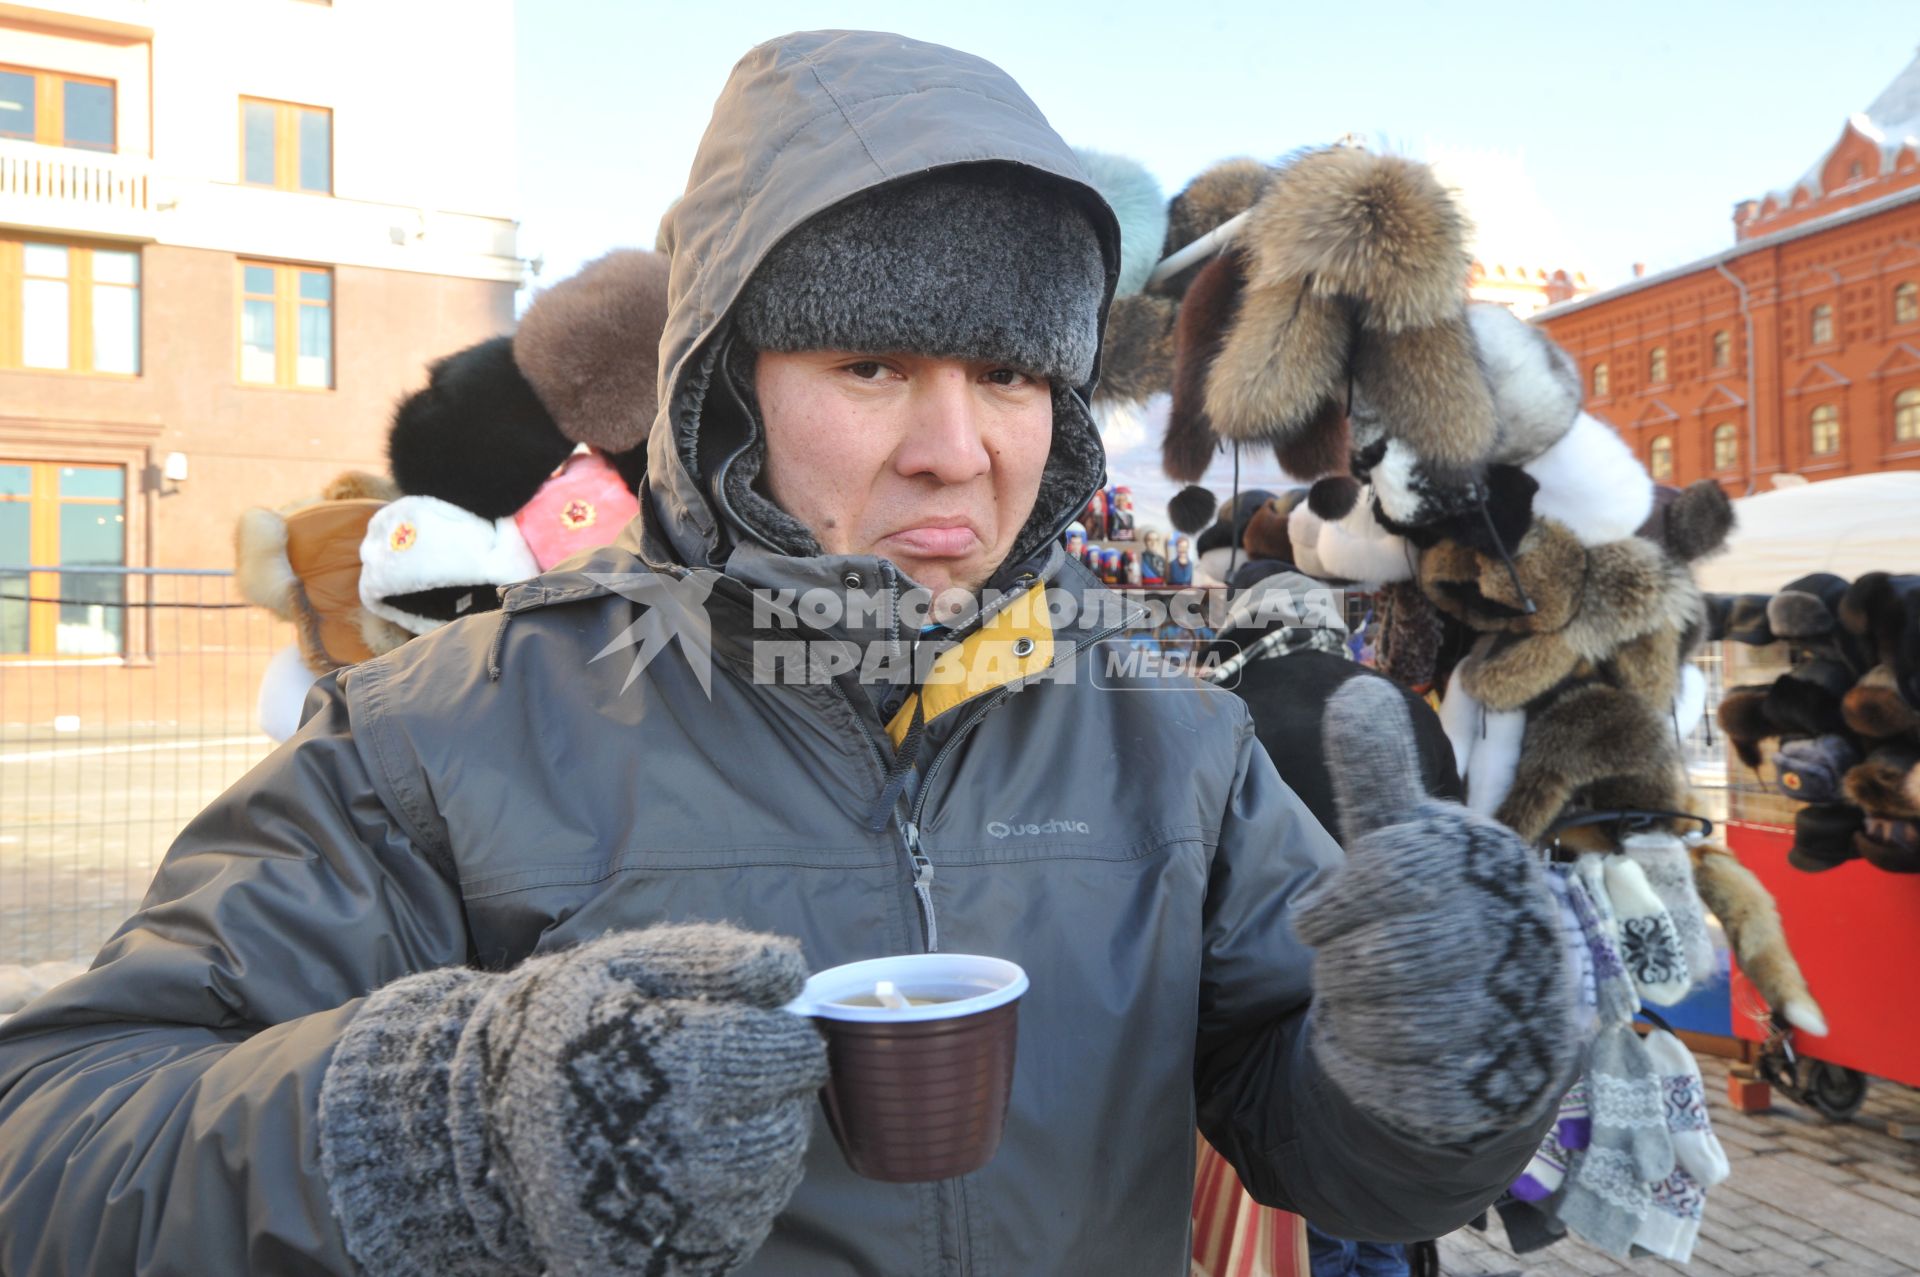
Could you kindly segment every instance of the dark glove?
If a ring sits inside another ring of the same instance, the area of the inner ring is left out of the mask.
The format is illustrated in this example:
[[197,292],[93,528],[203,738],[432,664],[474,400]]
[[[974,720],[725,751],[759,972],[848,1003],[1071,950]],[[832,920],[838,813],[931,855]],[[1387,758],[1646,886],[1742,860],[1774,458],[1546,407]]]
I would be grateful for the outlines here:
[[323,1081],[319,1105],[321,1168],[351,1253],[372,1274],[618,1273],[725,1274],[754,1254],[800,1181],[815,1095],[827,1076],[825,1045],[809,1021],[778,1009],[801,991],[807,973],[796,942],[719,925],[683,925],[614,934],[571,950],[534,958],[504,975],[452,968],[402,978],[371,994],[343,1034]]
[[1297,932],[1316,949],[1311,1047],[1329,1078],[1359,1107],[1389,1126],[1434,1143],[1459,1143],[1526,1125],[1556,1103],[1574,1073],[1573,991],[1555,905],[1532,852],[1511,829],[1456,804],[1429,798],[1422,787],[1410,717],[1397,690],[1382,678],[1350,679],[1328,702],[1325,736],[1348,861],[1297,907]]

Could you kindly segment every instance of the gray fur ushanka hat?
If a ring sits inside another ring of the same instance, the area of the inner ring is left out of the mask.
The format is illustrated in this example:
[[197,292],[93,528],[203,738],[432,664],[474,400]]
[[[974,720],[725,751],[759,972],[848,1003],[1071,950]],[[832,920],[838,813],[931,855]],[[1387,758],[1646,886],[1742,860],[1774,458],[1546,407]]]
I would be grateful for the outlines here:
[[1072,387],[1092,377],[1107,272],[1097,235],[1087,217],[1052,181],[1009,165],[982,163],[954,167],[869,190],[814,217],[783,238],[751,275],[734,312],[735,331],[752,347],[770,351],[845,350],[866,353],[911,353],[957,359],[1002,361]]

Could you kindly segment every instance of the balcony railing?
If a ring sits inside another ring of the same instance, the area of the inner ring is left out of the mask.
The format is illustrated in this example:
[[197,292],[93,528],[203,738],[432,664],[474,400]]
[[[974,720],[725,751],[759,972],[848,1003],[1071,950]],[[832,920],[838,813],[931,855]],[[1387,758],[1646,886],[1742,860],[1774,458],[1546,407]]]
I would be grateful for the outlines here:
[[150,162],[146,157],[104,153],[0,139],[0,222],[73,231],[147,236],[152,213]]

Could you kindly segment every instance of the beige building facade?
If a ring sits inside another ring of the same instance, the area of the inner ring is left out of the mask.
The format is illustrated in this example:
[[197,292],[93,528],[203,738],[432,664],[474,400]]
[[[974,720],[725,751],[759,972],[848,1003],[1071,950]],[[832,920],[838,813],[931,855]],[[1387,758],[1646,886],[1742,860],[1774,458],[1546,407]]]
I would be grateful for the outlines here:
[[516,244],[511,0],[74,0],[0,6],[0,661],[138,658],[146,643],[120,576],[57,568],[230,568],[232,522],[243,507],[306,497],[342,468],[384,469],[384,435],[395,401],[423,382],[428,361],[510,328],[523,271]]

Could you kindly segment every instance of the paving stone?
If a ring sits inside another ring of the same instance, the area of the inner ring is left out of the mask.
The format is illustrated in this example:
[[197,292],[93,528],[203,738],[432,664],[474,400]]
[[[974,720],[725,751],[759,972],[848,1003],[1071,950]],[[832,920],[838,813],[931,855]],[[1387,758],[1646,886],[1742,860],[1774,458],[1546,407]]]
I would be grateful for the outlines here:
[[1708,1264],[1739,1277],[1747,1277],[1762,1272],[1773,1260],[1773,1256],[1757,1245],[1741,1253],[1722,1246],[1704,1235],[1697,1240],[1689,1268],[1695,1268],[1703,1264]]
[[1790,1203],[1777,1206],[1770,1203],[1756,1202],[1741,1212],[1743,1229],[1763,1225],[1800,1240],[1826,1235],[1827,1229],[1821,1224],[1795,1213]]
[[[1898,1277],[1911,1271],[1906,1265],[1861,1246],[1845,1238],[1830,1235],[1812,1239],[1809,1244],[1818,1250],[1834,1256],[1849,1266],[1884,1277]],[[1823,1265],[1821,1272],[1831,1271],[1833,1265]]]
[[1920,1247],[1920,1234],[1913,1217],[1874,1200],[1799,1174],[1784,1156],[1756,1159],[1740,1168],[1750,1193],[1792,1205],[1793,1213],[1814,1222],[1833,1235],[1844,1236],[1880,1254],[1911,1266]]
[[1793,1151],[1783,1151],[1778,1153],[1767,1154],[1754,1158],[1755,1162],[1791,1166],[1796,1173],[1837,1186],[1847,1186],[1861,1181],[1861,1176],[1842,1166],[1835,1166]]
[[1853,1193],[1887,1205],[1902,1213],[1913,1217],[1913,1226],[1915,1230],[1915,1248],[1920,1251],[1920,1199],[1909,1193],[1874,1182],[1864,1181],[1850,1189]]

